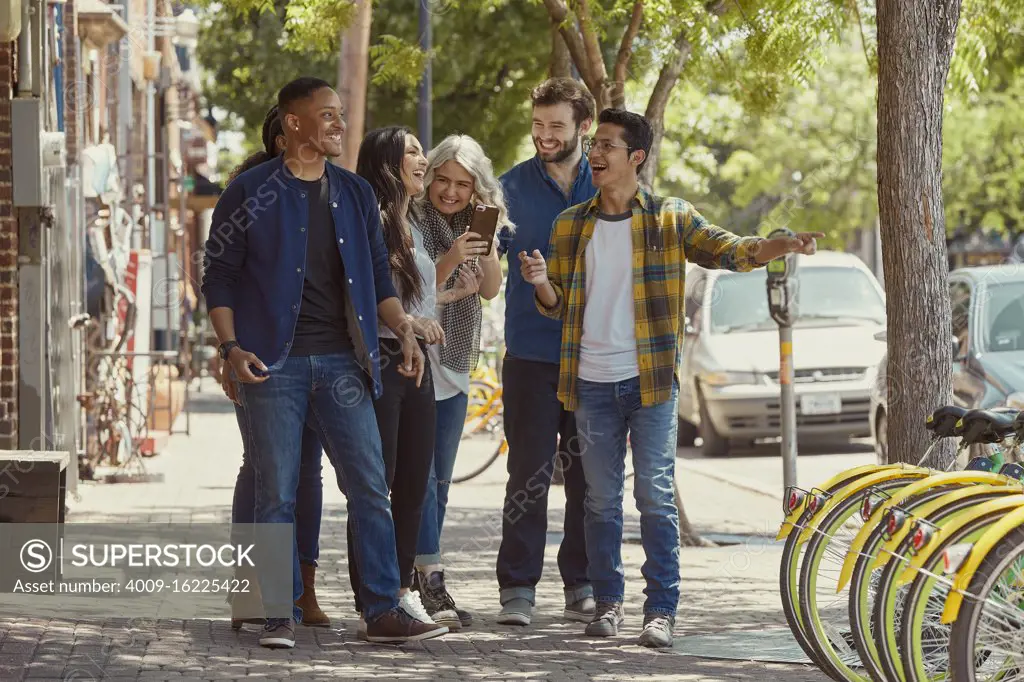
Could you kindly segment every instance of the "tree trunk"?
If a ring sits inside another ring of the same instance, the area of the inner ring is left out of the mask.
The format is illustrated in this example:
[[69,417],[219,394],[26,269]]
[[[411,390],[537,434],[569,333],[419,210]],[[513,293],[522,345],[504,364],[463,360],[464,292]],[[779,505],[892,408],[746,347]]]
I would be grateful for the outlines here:
[[343,155],[339,161],[342,166],[351,171],[355,170],[359,146],[364,135],[368,81],[368,65],[372,18],[372,0],[354,0],[357,6],[352,23],[343,33],[342,37],[338,73],[339,93],[344,109],[347,129],[345,134]]
[[[927,414],[951,400],[951,311],[947,285],[946,232],[941,184],[942,136],[944,92],[962,0],[879,0],[877,13],[879,54],[877,146],[878,197],[888,322],[887,429],[889,460],[917,462],[930,442],[924,427]],[[937,448],[932,462],[946,462],[952,454],[952,442]]]
[[686,514],[678,484],[675,480],[673,483],[674,499],[679,515],[679,521],[680,543],[682,547],[715,547],[717,544],[700,536],[692,526]]
[[549,77],[572,77],[572,58],[568,47],[557,26],[552,26],[551,33],[552,44],[551,47],[551,59],[549,67]]
[[659,77],[649,98],[645,114],[652,127],[653,141],[648,159],[640,175],[640,183],[651,189],[654,185],[654,180],[657,174],[661,143],[664,133],[664,114],[673,89],[684,67],[692,52],[692,46],[683,30],[677,37],[674,43],[674,52],[662,67]]

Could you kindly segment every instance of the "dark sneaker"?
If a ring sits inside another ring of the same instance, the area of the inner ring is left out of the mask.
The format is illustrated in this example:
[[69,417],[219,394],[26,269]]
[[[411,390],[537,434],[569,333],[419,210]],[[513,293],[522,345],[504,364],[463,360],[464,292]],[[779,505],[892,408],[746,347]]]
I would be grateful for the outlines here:
[[370,642],[385,643],[399,643],[423,640],[437,637],[450,632],[448,627],[434,623],[425,623],[414,618],[401,608],[396,608],[390,610],[366,625],[366,640]]
[[468,612],[457,608],[454,600],[448,592],[445,584],[443,571],[436,571],[427,576],[417,570],[415,574],[416,589],[420,594],[421,601],[428,614],[435,622],[449,627],[450,631],[456,631],[464,627],[468,627],[472,622],[472,615]]
[[673,640],[674,617],[658,613],[650,613],[645,615],[643,625],[643,630],[639,638],[639,644],[646,647],[657,648],[671,647]]
[[526,626],[530,625],[532,618],[532,610],[533,606],[529,600],[525,598],[514,598],[503,604],[501,611],[497,619],[497,624],[517,625]]
[[587,626],[585,630],[587,635],[602,637],[612,637],[618,635],[618,628],[624,623],[624,611],[621,603],[597,602],[594,617]]
[[564,618],[573,621],[586,623],[590,623],[594,618],[596,611],[596,603],[593,597],[588,596],[574,602],[566,604],[563,613]]
[[262,632],[259,642],[261,646],[269,648],[294,648],[295,644],[294,632],[295,630],[295,622],[290,618],[273,618],[268,620]]

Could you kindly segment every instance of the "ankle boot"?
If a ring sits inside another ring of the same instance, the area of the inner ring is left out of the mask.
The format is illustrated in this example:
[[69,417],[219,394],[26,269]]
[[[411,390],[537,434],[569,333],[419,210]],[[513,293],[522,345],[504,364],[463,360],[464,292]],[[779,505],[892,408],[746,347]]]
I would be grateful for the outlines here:
[[300,563],[303,586],[303,594],[295,603],[302,611],[302,625],[317,627],[330,627],[331,621],[319,607],[315,592],[315,577],[316,567],[311,564]]

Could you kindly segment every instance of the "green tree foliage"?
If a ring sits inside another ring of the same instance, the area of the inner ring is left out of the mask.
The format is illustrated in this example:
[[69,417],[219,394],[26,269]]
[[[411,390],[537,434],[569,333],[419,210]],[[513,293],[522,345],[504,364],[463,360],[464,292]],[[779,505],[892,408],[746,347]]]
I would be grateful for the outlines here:
[[[820,65],[803,86],[792,86],[780,96],[780,106],[761,114],[730,87],[711,87],[693,79],[678,86],[666,116],[665,158],[659,187],[665,192],[687,197],[712,219],[740,233],[751,234],[786,225],[826,231],[830,246],[840,246],[852,231],[873,227],[877,215],[875,74],[869,66],[857,27],[850,27],[844,41],[828,48]],[[944,121],[943,186],[948,232],[982,229],[1013,233],[1024,228],[1024,139],[1024,56],[1011,39],[990,56],[981,92],[959,92],[949,97]]]
[[[529,91],[546,76],[550,32],[542,8],[517,0],[462,0],[457,8],[435,15],[433,30],[432,92],[433,96],[433,143],[451,133],[469,134],[481,143],[499,173],[523,159],[520,148],[523,137],[529,133]],[[413,63],[408,49],[400,46],[416,43],[418,32],[416,4],[403,0],[381,0],[374,8],[371,56],[375,73],[368,97],[368,128],[401,123],[416,129],[419,71],[393,66]]]
[[[514,0],[464,0],[458,8],[433,0],[433,122],[434,143],[450,133],[466,133],[481,142],[499,172],[522,158],[518,151],[523,137],[528,131],[528,99],[530,89],[544,78],[548,60],[549,28],[542,8]],[[345,22],[329,16],[318,24],[315,32],[294,18],[303,15],[304,2],[280,0],[269,6],[255,0],[232,0],[226,4],[232,11],[207,11],[197,56],[209,73],[205,93],[210,103],[238,115],[253,140],[279,88],[298,74],[311,75],[336,83],[339,40],[330,38]],[[367,128],[403,123],[416,130],[417,88],[425,57],[418,47],[418,3],[407,0],[380,0],[374,3],[371,43],[371,82],[367,100]],[[293,48],[300,42],[309,46],[301,52]],[[337,12],[345,18],[350,12]]]
[[665,192],[687,197],[714,220],[741,234],[763,233],[779,226],[826,231],[833,245],[853,229],[872,225],[877,211],[875,168],[875,119],[874,84],[857,42],[851,41],[827,49],[824,62],[802,87],[791,86],[779,96],[782,104],[770,113],[758,113],[728,87],[709,92],[702,85],[688,82],[678,88],[666,120],[665,166],[661,186]]

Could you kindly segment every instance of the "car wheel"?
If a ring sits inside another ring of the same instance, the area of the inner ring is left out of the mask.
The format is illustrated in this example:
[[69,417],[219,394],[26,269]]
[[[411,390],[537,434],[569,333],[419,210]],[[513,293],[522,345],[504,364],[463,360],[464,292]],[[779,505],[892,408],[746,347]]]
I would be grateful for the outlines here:
[[707,409],[702,395],[699,395],[700,425],[699,431],[702,439],[702,453],[707,457],[723,457],[729,455],[729,441],[718,433],[715,429]]
[[875,450],[878,464],[883,465],[888,464],[887,427],[887,419],[885,409],[879,409],[876,421],[874,438],[875,444]]
[[699,434],[697,426],[686,420],[678,418],[677,443],[678,447],[694,447],[696,439]]

